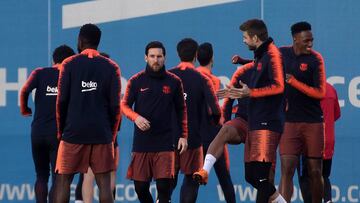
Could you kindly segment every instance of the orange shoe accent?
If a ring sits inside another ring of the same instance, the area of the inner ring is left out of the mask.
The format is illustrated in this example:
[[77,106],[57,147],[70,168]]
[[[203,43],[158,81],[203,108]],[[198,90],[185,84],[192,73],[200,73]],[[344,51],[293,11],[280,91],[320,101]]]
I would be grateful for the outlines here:
[[193,179],[201,185],[206,185],[208,181],[208,172],[206,170],[202,169],[201,170],[194,173],[193,175]]

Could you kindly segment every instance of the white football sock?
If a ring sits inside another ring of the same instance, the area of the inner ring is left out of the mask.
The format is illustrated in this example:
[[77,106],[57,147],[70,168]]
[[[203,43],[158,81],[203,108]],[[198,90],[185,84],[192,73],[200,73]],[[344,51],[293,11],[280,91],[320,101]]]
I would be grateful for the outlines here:
[[203,169],[207,171],[208,173],[209,175],[210,173],[210,171],[214,164],[215,164],[216,160],[216,159],[213,155],[209,154],[206,154],[205,158],[204,163]]
[[271,202],[274,203],[287,203],[285,199],[283,198],[281,194],[280,194]]

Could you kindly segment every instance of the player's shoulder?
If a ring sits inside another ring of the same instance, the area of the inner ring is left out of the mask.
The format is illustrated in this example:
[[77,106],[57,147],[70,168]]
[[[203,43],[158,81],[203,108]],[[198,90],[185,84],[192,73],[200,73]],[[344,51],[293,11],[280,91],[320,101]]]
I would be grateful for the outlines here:
[[175,73],[171,71],[171,70],[175,71],[172,69],[168,70],[166,72],[167,77],[171,80],[178,82],[181,82],[180,76],[179,78]]
[[180,70],[178,66],[174,66],[170,68],[166,71],[168,72],[174,74],[178,73]]
[[44,69],[46,69],[46,67],[39,67],[35,68],[32,72],[37,73],[43,72]]
[[32,69],[31,75],[38,77],[39,77],[45,73],[43,72],[47,72],[48,68],[49,69],[51,68],[43,67],[39,67],[35,68],[33,71]]
[[272,57],[279,57],[280,55],[280,51],[279,49],[274,43],[270,43],[268,47],[268,49],[267,53]]
[[139,72],[138,72],[129,78],[129,81],[133,81],[137,80],[141,78],[145,75],[145,71],[144,70]]
[[113,68],[115,68],[115,69],[120,71],[120,67],[115,61],[110,58],[100,55],[99,55],[96,57],[100,60],[98,61],[106,64]]
[[319,52],[312,49],[311,52],[310,56],[312,56],[312,58],[319,62],[323,63],[323,59],[324,61],[322,54],[321,56],[321,52],[320,54]]
[[288,53],[292,50],[292,46],[288,45],[290,46],[283,46],[279,47],[279,51],[282,53]]
[[64,66],[67,65],[77,59],[81,57],[81,54],[77,54],[73,55],[63,60],[62,64],[60,65]]

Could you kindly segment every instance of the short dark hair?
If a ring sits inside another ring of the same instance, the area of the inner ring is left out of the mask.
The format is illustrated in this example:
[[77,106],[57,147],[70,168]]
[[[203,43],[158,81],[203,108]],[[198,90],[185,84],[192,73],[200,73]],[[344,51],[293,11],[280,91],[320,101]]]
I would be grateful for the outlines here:
[[63,60],[75,54],[74,50],[65,44],[58,47],[54,50],[52,55],[54,63],[56,64],[64,62],[63,61]]
[[213,49],[211,44],[207,42],[200,45],[199,44],[197,55],[197,59],[199,62],[201,66],[205,66],[209,64],[213,56]]
[[80,29],[79,36],[79,38],[89,45],[96,47],[99,45],[101,36],[101,30],[94,24],[89,24],[91,23],[83,25]]
[[263,20],[257,19],[251,19],[246,21],[240,25],[240,30],[244,32],[246,31],[249,35],[249,36],[254,37],[252,36],[257,35],[260,40],[263,41],[267,40],[268,38],[268,33],[266,25]]
[[190,38],[183,38],[177,45],[177,51],[181,61],[186,62],[192,62],[194,59],[195,58],[198,47],[198,43],[194,40]]
[[311,24],[305,21],[301,21],[303,22],[298,22],[292,25],[291,28],[291,33],[293,37],[294,35],[303,31],[311,31]]
[[149,49],[154,48],[161,48],[163,52],[163,55],[166,56],[166,52],[165,48],[161,42],[159,41],[150,41],[152,42],[148,43],[145,49],[145,54],[147,57]]

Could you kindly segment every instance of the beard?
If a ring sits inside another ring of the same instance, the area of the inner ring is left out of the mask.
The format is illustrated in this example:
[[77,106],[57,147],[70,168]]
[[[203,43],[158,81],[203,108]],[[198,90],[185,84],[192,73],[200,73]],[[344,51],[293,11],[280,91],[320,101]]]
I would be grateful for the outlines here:
[[155,63],[151,65],[149,63],[149,67],[150,66],[152,70],[157,71],[161,69],[163,67],[159,65],[161,64]]

